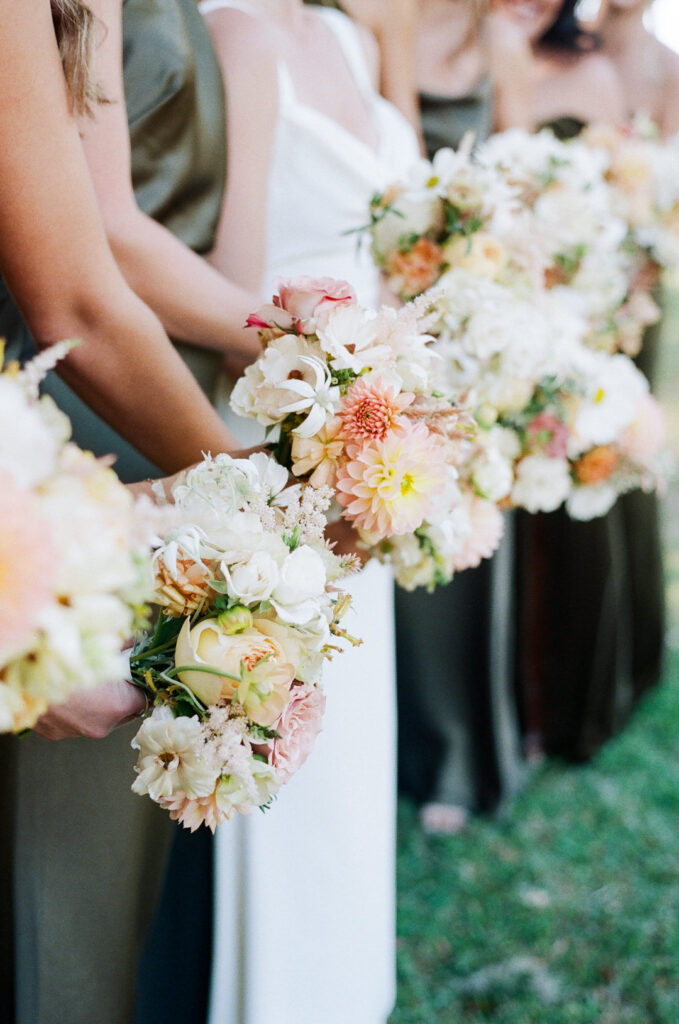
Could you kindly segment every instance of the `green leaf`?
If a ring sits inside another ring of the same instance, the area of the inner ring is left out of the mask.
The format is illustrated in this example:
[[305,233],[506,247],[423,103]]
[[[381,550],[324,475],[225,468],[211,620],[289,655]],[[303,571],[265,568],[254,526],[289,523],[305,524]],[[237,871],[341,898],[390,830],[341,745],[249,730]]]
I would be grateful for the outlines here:
[[291,534],[283,534],[283,540],[291,551],[296,550],[300,543],[300,530],[299,525],[296,524]]
[[251,737],[262,742],[274,739],[281,739],[280,734],[277,730],[260,725],[256,723],[252,723],[249,729]]

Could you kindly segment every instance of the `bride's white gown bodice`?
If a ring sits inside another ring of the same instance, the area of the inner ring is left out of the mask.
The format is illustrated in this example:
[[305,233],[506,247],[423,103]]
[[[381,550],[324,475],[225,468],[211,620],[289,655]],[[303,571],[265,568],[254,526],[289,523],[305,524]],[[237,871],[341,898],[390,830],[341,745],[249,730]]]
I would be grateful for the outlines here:
[[[327,701],[325,725],[309,761],[284,789],[270,811],[228,821],[217,833],[215,954],[209,1024],[385,1024],[394,1002],[395,901],[395,695],[392,584],[389,572],[374,561],[351,582],[355,611],[346,628],[364,639],[364,645],[337,658],[324,672]],[[414,131],[400,114],[373,91],[359,34],[346,16],[332,9],[316,10],[333,32],[373,121],[376,149],[298,98],[285,63],[278,64],[279,103],[267,197],[268,247],[260,294],[269,301],[278,276],[328,276],[349,280],[363,304],[378,304],[378,274],[366,250],[358,252],[355,234],[347,234],[367,221],[371,196],[404,173],[419,156]],[[206,0],[201,11],[232,8],[259,16],[247,3]]]

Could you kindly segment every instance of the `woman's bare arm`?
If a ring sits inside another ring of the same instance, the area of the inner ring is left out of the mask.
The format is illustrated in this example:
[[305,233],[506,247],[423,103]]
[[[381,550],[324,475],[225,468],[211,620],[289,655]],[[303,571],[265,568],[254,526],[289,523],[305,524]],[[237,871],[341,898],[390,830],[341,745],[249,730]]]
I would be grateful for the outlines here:
[[122,0],[90,0],[89,5],[101,22],[97,72],[103,90],[110,102],[97,108],[94,116],[81,124],[82,139],[110,244],[119,266],[131,287],[155,312],[171,336],[188,343],[223,351],[237,351],[254,359],[259,352],[255,337],[244,329],[245,320],[256,304],[253,296],[230,281],[166,229],[141,211],[137,205],[131,182],[130,151],[122,66]]
[[38,343],[45,346],[65,337],[79,337],[85,342],[65,358],[58,371],[87,404],[164,471],[173,472],[199,458],[203,450],[219,451],[234,446],[232,438],[173,348],[155,317],[125,284],[109,250],[75,123],[71,116],[47,0],[18,4],[13,0],[0,0],[0,40],[3,56],[0,66],[0,153],[0,268]]

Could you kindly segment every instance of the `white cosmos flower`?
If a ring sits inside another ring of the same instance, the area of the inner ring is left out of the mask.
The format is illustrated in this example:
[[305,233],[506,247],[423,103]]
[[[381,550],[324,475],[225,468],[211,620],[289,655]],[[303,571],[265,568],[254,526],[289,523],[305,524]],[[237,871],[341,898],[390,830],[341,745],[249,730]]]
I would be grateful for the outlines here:
[[586,397],[577,414],[575,422],[575,441],[581,451],[592,446],[609,444],[617,439],[621,431],[634,420],[639,403],[648,392],[648,382],[627,356],[621,354],[611,355],[601,352],[582,353],[578,364],[586,389]]
[[279,387],[299,397],[279,409],[284,414],[308,411],[305,420],[292,432],[302,437],[311,437],[318,433],[329,415],[334,415],[340,405],[340,391],[338,386],[332,384],[332,378],[328,367],[315,356],[300,356],[298,360],[311,370],[312,381],[304,379],[291,379],[280,382]]
[[138,775],[132,786],[133,791],[140,795],[148,794],[154,801],[171,796],[180,790],[189,798],[207,797],[214,791],[216,780],[215,768],[202,757],[203,738],[201,722],[197,716],[175,718],[169,709],[157,708],[143,723],[132,742],[132,747],[140,752],[135,770]]

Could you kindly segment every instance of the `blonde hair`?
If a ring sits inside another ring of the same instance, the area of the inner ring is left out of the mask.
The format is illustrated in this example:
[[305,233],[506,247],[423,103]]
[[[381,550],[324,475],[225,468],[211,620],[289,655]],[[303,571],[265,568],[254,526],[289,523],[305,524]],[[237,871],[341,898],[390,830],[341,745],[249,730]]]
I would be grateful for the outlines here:
[[52,17],[73,111],[77,115],[90,113],[92,104],[102,101],[103,97],[94,77],[94,65],[96,50],[96,20],[90,9],[78,0],[50,0]]

